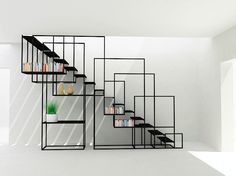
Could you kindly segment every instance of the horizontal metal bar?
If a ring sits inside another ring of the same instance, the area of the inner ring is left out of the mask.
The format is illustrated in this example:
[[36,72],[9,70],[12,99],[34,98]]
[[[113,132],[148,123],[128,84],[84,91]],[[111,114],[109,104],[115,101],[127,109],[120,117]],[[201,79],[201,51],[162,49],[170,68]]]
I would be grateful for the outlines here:
[[53,96],[65,96],[69,97],[78,96],[96,96],[94,97],[99,96],[103,96],[105,95],[100,95],[86,94],[80,94],[66,95],[57,95],[53,94]]
[[74,42],[76,43],[70,42],[42,42],[45,44],[54,44],[52,43],[57,44],[76,44],[85,45],[85,43],[79,42]]
[[46,145],[46,147],[84,147],[86,145]]
[[142,61],[146,59],[144,58],[93,58],[96,60],[105,60],[103,59],[108,60],[142,60]]
[[[166,97],[172,98],[176,96],[170,95],[154,95],[156,96],[150,95],[145,95],[145,97],[158,97],[162,98],[161,97],[165,98]],[[137,96],[133,96],[136,97],[144,97],[143,95],[135,95]]]
[[155,126],[155,128],[174,128],[174,126]]
[[111,83],[116,82],[126,82],[123,80],[105,80],[105,82],[113,82]]
[[93,35],[95,36],[91,35],[32,35],[35,37],[90,37],[94,38],[92,37],[97,38],[105,38],[105,36]]
[[122,73],[114,73],[114,75],[152,75],[152,76],[156,74],[154,73],[142,73],[144,72],[136,73],[138,72],[131,73],[133,72],[127,73],[129,72],[124,72]]

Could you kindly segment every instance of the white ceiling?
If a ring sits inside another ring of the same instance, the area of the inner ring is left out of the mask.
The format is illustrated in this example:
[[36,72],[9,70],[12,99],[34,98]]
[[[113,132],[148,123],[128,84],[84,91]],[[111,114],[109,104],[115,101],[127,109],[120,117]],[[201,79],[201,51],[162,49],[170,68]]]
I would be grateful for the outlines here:
[[236,24],[236,0],[0,0],[0,42],[15,42],[20,41],[20,34],[81,34],[122,36],[144,36],[167,37],[212,37],[222,32]]

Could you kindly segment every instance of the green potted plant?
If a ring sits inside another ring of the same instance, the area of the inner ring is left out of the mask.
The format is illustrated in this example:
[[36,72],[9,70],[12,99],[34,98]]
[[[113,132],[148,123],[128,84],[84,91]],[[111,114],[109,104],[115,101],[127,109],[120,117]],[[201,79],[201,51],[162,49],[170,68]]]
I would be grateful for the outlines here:
[[49,122],[57,122],[58,120],[57,112],[58,108],[58,106],[56,102],[48,102],[46,106],[47,110],[46,115],[46,121]]

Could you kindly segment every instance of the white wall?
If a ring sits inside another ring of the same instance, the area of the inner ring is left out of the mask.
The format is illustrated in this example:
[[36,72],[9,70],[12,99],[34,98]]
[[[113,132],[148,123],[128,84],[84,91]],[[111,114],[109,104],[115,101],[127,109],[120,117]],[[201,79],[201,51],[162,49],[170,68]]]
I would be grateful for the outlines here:
[[214,43],[215,50],[217,53],[218,60],[221,62],[224,61],[230,60],[234,58],[235,58],[236,54],[236,39],[235,41],[236,33],[236,26],[235,26],[230,29],[226,31],[215,37],[213,41]]
[[[231,135],[229,132],[231,128],[230,127],[233,123],[233,113],[234,109],[233,104],[233,80],[235,79],[233,75],[233,66],[232,62],[226,62],[236,58],[236,26],[235,26],[230,29],[224,32],[217,36],[213,39],[214,48],[216,55],[216,62],[218,63],[218,67],[221,67],[221,100],[221,118],[218,123],[222,123],[222,127],[221,131],[222,141],[221,140],[222,145],[221,149],[224,151],[232,151],[232,142],[234,141],[229,141],[228,139],[229,137],[233,138],[233,132]],[[228,126],[229,124],[228,129],[227,128],[227,124]],[[231,119],[231,122],[228,120]]]
[[236,111],[235,113],[236,97],[235,91],[236,87],[236,60],[233,60],[222,63],[221,68],[222,73],[221,76],[221,104],[222,110],[221,114],[222,118],[221,120],[222,132],[222,150],[225,151],[234,151],[236,146],[235,144],[236,142],[236,135],[235,131],[236,125],[235,127],[236,115],[235,117]]
[[[146,70],[157,74],[156,88],[157,88],[156,94],[170,94],[176,96],[176,117],[177,131],[184,133],[185,141],[202,141],[216,147],[218,146],[218,137],[217,139],[218,131],[217,124],[212,123],[217,118],[219,118],[218,112],[219,108],[218,96],[219,94],[217,84],[217,68],[215,65],[211,39],[205,38],[159,38],[137,37],[107,37],[106,47],[107,57],[146,57]],[[10,67],[13,76],[11,79],[11,128],[11,143],[21,145],[28,143],[36,146],[39,142],[39,128],[37,127],[40,117],[40,102],[36,105],[31,103],[37,101],[40,96],[40,86],[32,84],[29,76],[23,75],[19,72],[20,56],[20,49],[18,44],[16,45],[10,45],[8,49],[5,49],[5,45],[0,45],[0,56],[1,61]],[[26,116],[29,108],[34,109],[30,117]],[[24,106],[20,106],[13,104],[19,102]],[[5,58],[11,58],[6,61]],[[64,136],[65,140],[68,137]]]
[[7,145],[9,142],[9,106],[10,88],[10,73],[9,69],[1,68],[0,69],[0,80],[2,84],[1,83],[0,92],[0,105],[1,109],[0,124],[0,144],[2,144]]

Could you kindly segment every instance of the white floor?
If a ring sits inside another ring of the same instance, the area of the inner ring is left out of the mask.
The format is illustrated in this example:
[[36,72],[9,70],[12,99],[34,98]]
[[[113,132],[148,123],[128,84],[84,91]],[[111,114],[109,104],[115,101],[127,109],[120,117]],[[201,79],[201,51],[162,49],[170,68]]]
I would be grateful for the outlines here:
[[184,150],[130,150],[96,151],[92,150],[78,151],[40,151],[40,149],[36,147],[12,147],[0,146],[0,175],[3,176],[69,176],[80,175],[117,176],[125,175],[146,176],[150,175],[167,176],[179,175],[180,176],[219,176],[224,175],[222,168],[219,173],[214,167],[215,165],[209,165],[209,157],[213,157],[215,162],[216,159],[223,164],[227,163],[227,157],[222,159],[222,157],[218,158],[215,154],[214,157],[209,154],[205,156],[202,151],[212,151],[212,149],[202,145],[198,144],[195,152],[189,152],[189,149],[195,150],[192,145],[188,144]]

